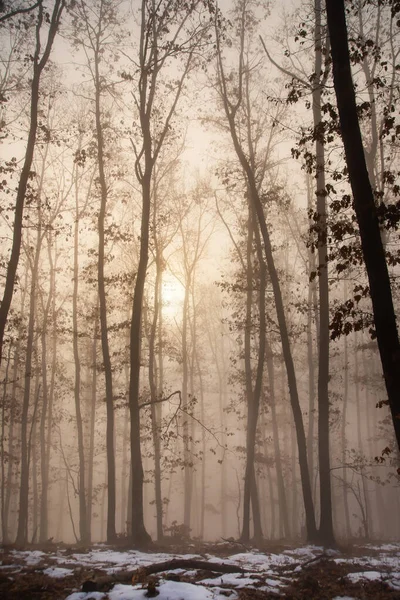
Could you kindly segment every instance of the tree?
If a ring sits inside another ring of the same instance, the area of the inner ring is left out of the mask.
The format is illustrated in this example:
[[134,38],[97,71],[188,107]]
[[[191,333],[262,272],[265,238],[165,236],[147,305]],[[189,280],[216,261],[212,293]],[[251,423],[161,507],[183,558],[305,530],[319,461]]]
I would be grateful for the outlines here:
[[35,31],[36,33],[36,44],[32,59],[33,69],[31,87],[30,118],[30,123],[25,155],[16,195],[15,210],[13,229],[13,238],[10,258],[8,262],[6,278],[3,295],[0,307],[0,365],[1,363],[5,328],[12,299],[21,249],[24,205],[27,187],[30,176],[38,126],[39,96],[41,75],[48,62],[55,37],[58,29],[65,4],[65,0],[54,0],[53,10],[51,16],[46,42],[42,51],[41,34],[48,16],[41,0],[37,3],[38,11]]
[[353,202],[360,233],[362,250],[368,277],[376,334],[391,414],[397,442],[400,449],[400,347],[389,275],[380,230],[378,216],[373,192],[368,174],[359,122],[351,70],[344,0],[326,0],[327,18],[331,44],[334,84],[340,121],[340,127],[353,197]]
[[245,53],[245,33],[252,22],[251,11],[248,0],[243,0],[237,3],[239,40],[239,57],[236,77],[228,76],[225,69],[222,50],[222,40],[218,27],[216,27],[216,34],[218,81],[217,86],[232,140],[233,146],[244,174],[248,188],[248,198],[253,210],[256,215],[264,247],[264,255],[274,296],[276,312],[279,326],[283,353],[286,369],[291,403],[296,430],[302,486],[306,518],[307,537],[311,540],[316,540],[316,531],[315,516],[307,458],[306,440],[297,384],[295,369],[291,348],[282,292],[273,252],[270,234],[268,229],[260,192],[257,183],[256,174],[253,170],[249,156],[245,149],[245,145],[240,138],[240,110],[244,101],[244,88],[247,72]]
[[[140,376],[143,298],[149,254],[152,173],[164,143],[170,134],[173,118],[187,78],[196,61],[196,53],[202,45],[208,45],[206,34],[209,28],[209,19],[203,19],[204,14],[215,11],[213,0],[194,0],[189,5],[178,2],[162,1],[158,6],[155,0],[141,0],[139,55],[138,59],[139,69],[138,95],[134,94],[138,120],[138,134],[139,140],[132,136],[132,144],[135,154],[135,173],[141,188],[142,203],[139,259],[134,291],[130,335],[130,371],[129,398],[131,429],[132,510],[132,540],[137,543],[147,541],[149,537],[144,525],[143,502],[143,469],[140,442],[139,384]],[[168,82],[164,81],[166,93],[162,98],[162,76],[167,77],[168,69],[174,59],[181,60],[180,75]],[[125,72],[124,76],[128,80],[134,80],[133,76]],[[136,60],[131,61],[136,66]]]
[[[313,11],[314,70],[309,79],[304,78],[303,72],[291,71],[278,65],[271,57],[262,39],[263,46],[269,59],[279,70],[292,79],[292,83],[311,92],[313,119],[313,130],[310,136],[315,143],[315,165],[312,160],[309,167],[310,173],[315,166],[315,180],[316,210],[309,209],[314,218],[310,228],[314,239],[312,250],[317,249],[318,265],[316,272],[318,279],[319,301],[318,379],[318,447],[320,486],[320,504],[321,510],[319,532],[320,539],[329,544],[334,544],[332,512],[332,503],[330,457],[329,388],[329,302],[328,267],[328,249],[327,200],[325,165],[325,134],[322,113],[322,96],[330,72],[328,60],[323,61],[324,56],[329,57],[329,44],[322,21],[322,0],[313,0]],[[306,34],[303,23],[299,36],[302,41]],[[313,415],[310,413],[310,423],[313,424]],[[293,98],[297,98],[296,92],[293,88]],[[309,446],[308,451],[310,456],[313,448]],[[299,144],[304,145],[304,138]],[[309,445],[313,441],[309,437]]]

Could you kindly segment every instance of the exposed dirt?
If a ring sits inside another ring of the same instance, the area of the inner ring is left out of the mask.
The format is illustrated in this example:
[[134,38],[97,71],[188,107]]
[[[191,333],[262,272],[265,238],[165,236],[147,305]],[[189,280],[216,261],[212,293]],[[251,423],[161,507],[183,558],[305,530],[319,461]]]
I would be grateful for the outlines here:
[[[382,581],[367,581],[352,583],[345,576],[352,572],[376,570],[376,566],[363,566],[346,563],[336,563],[330,556],[321,555],[320,557],[306,561],[298,571],[289,573],[287,566],[275,567],[275,572],[283,579],[288,577],[288,586],[277,593],[267,592],[258,588],[265,586],[267,577],[261,574],[251,576],[254,580],[254,588],[243,588],[235,590],[240,600],[275,600],[280,597],[290,600],[330,600],[338,596],[348,596],[361,600],[400,600],[400,592],[391,589],[385,581],[385,570],[379,569],[383,576]],[[55,564],[51,557],[61,549],[65,557],[78,553],[89,552],[91,548],[50,544],[45,546],[32,546],[24,550],[40,550],[46,553],[37,564],[28,566],[24,557],[13,554],[11,547],[0,551],[0,600],[63,600],[74,591],[81,590],[84,583],[107,579],[105,570],[76,565],[72,575],[57,579],[46,575],[43,570]],[[171,544],[167,546],[155,545],[144,549],[147,553],[160,552],[183,555],[188,553],[200,555],[206,559],[206,555],[218,556],[222,558],[255,549],[236,542],[227,542],[223,544],[201,544],[197,543]],[[362,548],[355,546],[342,549],[340,558],[367,557],[374,558],[379,553],[371,548]],[[177,578],[184,582],[197,583],[211,576],[208,570],[200,570],[195,573],[167,574],[164,578]],[[278,554],[294,546],[265,544],[261,549],[258,545],[257,551]],[[143,581],[143,587],[147,590],[150,597],[162,574],[157,573]],[[131,578],[131,573],[115,573],[115,580],[127,583]],[[131,549],[124,543],[108,549],[119,551]],[[229,585],[221,585],[228,598],[234,588]],[[71,568],[71,564],[64,564],[58,561],[57,566]],[[90,585],[84,591],[93,591],[99,587],[90,589]]]

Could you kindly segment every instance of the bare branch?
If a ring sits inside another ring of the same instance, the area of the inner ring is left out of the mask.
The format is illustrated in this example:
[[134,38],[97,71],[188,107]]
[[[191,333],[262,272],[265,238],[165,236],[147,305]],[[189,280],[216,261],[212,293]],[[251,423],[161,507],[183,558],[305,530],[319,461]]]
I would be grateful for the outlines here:
[[0,17],[0,23],[4,22],[9,19],[13,18],[15,16],[28,13],[32,11],[36,8],[41,4],[42,4],[42,0],[38,0],[36,3],[31,6],[26,8],[22,8],[22,7],[8,13]]

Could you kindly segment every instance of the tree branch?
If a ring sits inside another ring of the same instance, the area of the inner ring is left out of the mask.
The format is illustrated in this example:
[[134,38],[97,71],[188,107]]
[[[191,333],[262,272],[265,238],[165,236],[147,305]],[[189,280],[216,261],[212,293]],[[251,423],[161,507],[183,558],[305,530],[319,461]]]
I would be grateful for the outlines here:
[[30,12],[39,6],[42,2],[42,0],[38,0],[36,3],[29,7],[25,8],[20,8],[10,12],[0,17],[0,23],[4,22],[9,19],[17,15],[21,14],[25,14]]

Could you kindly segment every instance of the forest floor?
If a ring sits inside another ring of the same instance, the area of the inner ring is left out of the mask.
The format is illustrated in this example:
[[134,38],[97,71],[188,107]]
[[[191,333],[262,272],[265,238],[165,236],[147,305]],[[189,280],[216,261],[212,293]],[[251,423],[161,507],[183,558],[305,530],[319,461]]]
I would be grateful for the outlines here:
[[100,544],[85,549],[74,546],[58,545],[37,546],[23,550],[12,548],[0,548],[0,599],[9,600],[136,600],[154,597],[160,600],[267,600],[282,598],[297,600],[400,600],[400,544],[359,544],[333,551],[314,546],[291,547],[283,545],[267,545],[251,549],[234,541],[214,544],[188,543],[165,547],[153,546],[145,552]]

